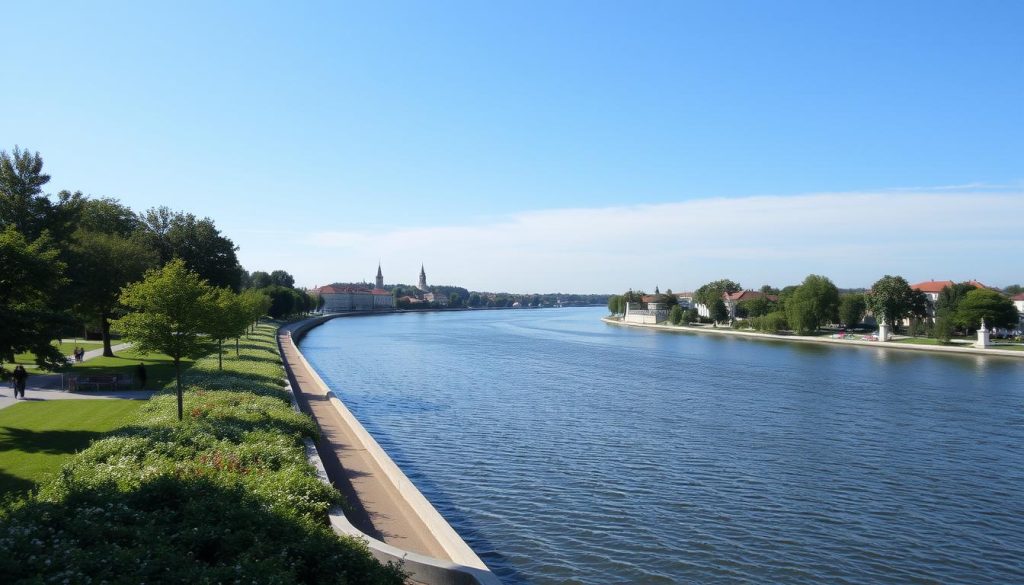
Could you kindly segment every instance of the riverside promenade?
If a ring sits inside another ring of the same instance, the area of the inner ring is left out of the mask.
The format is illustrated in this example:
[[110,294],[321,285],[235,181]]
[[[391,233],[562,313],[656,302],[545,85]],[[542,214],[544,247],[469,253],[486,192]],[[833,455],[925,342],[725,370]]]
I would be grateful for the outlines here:
[[401,560],[414,582],[441,585],[459,585],[466,584],[495,585],[501,583],[404,475],[306,361],[295,342],[305,331],[328,319],[317,318],[283,326],[278,333],[278,344],[293,394],[300,409],[313,417],[322,433],[315,447],[328,479],[345,497],[348,503],[344,513],[345,523],[332,518],[336,531],[350,533],[343,524],[349,524],[357,531],[355,535],[365,537],[374,555],[381,561]]
[[726,327],[713,328],[708,327],[679,326],[663,324],[651,324],[627,323],[617,318],[603,317],[605,323],[626,327],[632,327],[677,333],[715,334],[773,341],[826,344],[845,346],[853,346],[949,354],[1004,357],[1024,359],[1024,351],[999,349],[991,347],[985,348],[910,344],[906,343],[858,340],[796,335],[783,335],[744,330],[737,330]]

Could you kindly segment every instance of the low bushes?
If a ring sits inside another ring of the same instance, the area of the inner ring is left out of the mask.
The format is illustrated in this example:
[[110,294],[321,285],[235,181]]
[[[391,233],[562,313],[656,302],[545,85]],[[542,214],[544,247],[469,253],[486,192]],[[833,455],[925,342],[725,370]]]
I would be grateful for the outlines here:
[[337,492],[319,481],[306,461],[302,440],[318,432],[312,420],[292,410],[279,384],[284,375],[269,326],[262,326],[237,359],[232,351],[226,356],[223,372],[218,372],[216,355],[200,359],[185,376],[184,421],[177,422],[174,392],[157,395],[142,408],[134,423],[93,444],[64,466],[59,475],[33,496],[6,507],[0,520],[0,571],[6,582],[125,583],[154,582],[208,583],[219,582],[300,583],[401,583],[404,576],[398,567],[377,564],[361,541],[335,536],[326,523],[326,511],[339,500]]
[[753,317],[748,320],[751,327],[759,331],[772,333],[787,330],[789,326],[784,311],[775,311],[759,317]]

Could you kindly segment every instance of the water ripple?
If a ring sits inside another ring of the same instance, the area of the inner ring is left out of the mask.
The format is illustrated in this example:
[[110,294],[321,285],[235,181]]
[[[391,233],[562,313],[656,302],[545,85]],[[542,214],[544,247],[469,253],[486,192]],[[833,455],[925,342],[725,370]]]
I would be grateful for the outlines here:
[[506,583],[570,584],[645,583],[1024,583],[1024,370],[1019,362],[991,361],[689,335],[660,335],[605,326],[597,310],[545,310],[390,316],[335,320],[311,332],[301,347],[314,366],[431,501]]

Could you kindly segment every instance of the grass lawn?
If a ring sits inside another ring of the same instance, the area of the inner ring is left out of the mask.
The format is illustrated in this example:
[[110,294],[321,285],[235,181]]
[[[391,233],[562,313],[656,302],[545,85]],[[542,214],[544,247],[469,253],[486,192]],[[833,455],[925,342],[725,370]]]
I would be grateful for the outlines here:
[[[70,356],[76,347],[82,347],[88,350],[98,349],[102,347],[102,341],[88,341],[77,339],[64,340],[60,344],[55,341],[52,344],[57,347],[63,355]],[[36,367],[34,354],[30,352],[26,352],[15,355],[14,363],[23,365],[27,369],[31,369]]]
[[956,347],[966,345],[959,343],[945,343],[933,338],[925,338],[921,337],[915,338],[911,337],[909,338],[894,340],[893,343],[911,344],[918,345],[926,345],[947,346]]
[[91,441],[124,424],[145,402],[140,400],[58,400],[43,402],[26,401],[0,410],[0,498],[28,490],[36,486],[48,476],[59,470],[64,461],[77,451],[85,449]]
[[[136,367],[140,362],[145,365],[147,372],[147,380],[146,389],[160,389],[174,380],[174,370],[173,361],[168,356],[161,354],[150,354],[143,356],[130,348],[116,352],[116,357],[111,358],[99,356],[80,363],[75,363],[67,373],[78,375],[87,375],[116,374],[130,376],[134,376]],[[192,364],[192,360],[182,360],[182,372]]]

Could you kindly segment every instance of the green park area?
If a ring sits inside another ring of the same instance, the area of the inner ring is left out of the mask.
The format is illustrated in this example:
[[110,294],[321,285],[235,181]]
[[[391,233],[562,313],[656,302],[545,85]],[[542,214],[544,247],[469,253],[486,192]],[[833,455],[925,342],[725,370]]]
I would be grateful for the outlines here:
[[21,493],[36,487],[44,480],[53,475],[71,455],[88,447],[91,441],[123,425],[145,402],[135,400],[62,400],[43,402],[25,402],[0,410],[0,498]]
[[[147,377],[146,389],[161,389],[166,385],[174,380],[175,372],[172,358],[164,354],[156,353],[142,354],[130,348],[117,351],[115,357],[96,357],[80,363],[75,363],[66,373],[81,376],[117,374],[120,379],[127,379],[134,376],[138,365],[143,364],[146,369]],[[182,368],[188,367],[193,361],[188,358],[182,358]]]

